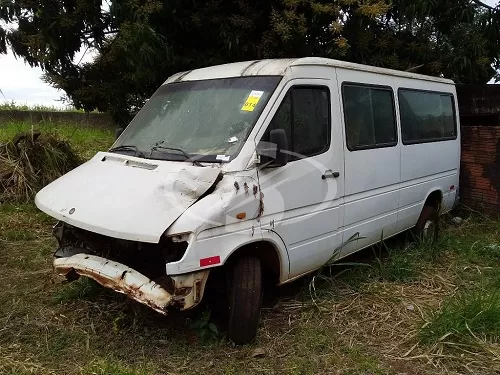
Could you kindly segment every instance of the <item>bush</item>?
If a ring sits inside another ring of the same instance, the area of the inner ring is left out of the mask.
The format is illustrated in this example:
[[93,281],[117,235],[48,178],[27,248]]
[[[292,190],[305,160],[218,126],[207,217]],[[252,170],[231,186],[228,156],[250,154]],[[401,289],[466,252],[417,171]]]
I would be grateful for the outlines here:
[[71,147],[68,142],[61,140],[54,135],[46,134],[40,134],[40,132],[27,132],[29,133],[18,134],[9,142],[0,146],[0,203],[30,201],[41,188],[66,173],[80,164],[81,160]]

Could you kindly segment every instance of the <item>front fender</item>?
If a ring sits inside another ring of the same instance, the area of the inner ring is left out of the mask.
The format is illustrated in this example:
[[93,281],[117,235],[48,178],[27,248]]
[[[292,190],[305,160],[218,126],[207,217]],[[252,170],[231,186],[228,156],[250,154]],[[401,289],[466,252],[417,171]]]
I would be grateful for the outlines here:
[[213,191],[200,199],[184,211],[180,216],[166,231],[166,236],[175,235],[181,233],[192,232],[198,234],[208,229],[220,227],[225,227],[244,222],[248,222],[247,226],[249,227],[258,225],[257,220],[260,214],[261,203],[260,192],[254,170],[230,174],[226,173],[218,183]]
[[[230,233],[224,232],[219,228],[203,231],[189,247],[182,259],[176,262],[171,262],[166,265],[167,274],[170,275],[180,274],[223,265],[232,254],[243,247],[254,243],[267,242],[271,244],[277,253],[280,263],[280,284],[289,278],[289,259],[287,250],[284,244],[278,235],[271,231],[266,230],[262,231],[260,226],[241,230],[236,230]],[[207,262],[208,258],[212,261]]]

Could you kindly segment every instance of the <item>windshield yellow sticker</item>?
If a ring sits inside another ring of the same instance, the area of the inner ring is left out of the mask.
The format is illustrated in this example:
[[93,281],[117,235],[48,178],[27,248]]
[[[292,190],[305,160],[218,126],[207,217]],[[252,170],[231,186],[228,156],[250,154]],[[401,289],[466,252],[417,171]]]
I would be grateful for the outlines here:
[[252,90],[242,107],[241,110],[250,112],[254,111],[255,108],[258,103],[264,92],[260,91]]

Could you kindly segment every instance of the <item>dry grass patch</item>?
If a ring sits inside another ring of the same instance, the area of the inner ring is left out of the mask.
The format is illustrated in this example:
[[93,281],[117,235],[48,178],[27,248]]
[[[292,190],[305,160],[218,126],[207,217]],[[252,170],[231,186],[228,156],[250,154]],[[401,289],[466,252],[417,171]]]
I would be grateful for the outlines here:
[[52,135],[42,135],[38,132],[16,134],[13,139],[0,147],[0,202],[19,201],[28,202],[44,186],[66,173],[80,164],[81,160],[66,141],[61,140]]

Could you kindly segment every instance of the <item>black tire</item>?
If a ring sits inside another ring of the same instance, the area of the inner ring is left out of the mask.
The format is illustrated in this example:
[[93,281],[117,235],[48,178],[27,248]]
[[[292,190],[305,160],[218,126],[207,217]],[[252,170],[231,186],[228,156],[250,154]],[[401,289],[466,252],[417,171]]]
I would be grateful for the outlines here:
[[254,257],[248,256],[243,256],[235,261],[232,268],[228,274],[229,279],[228,286],[229,321],[228,324],[228,338],[236,344],[243,344],[251,342],[255,338],[257,331],[259,322],[262,296],[262,276],[260,260]]
[[[437,240],[439,233],[439,216],[438,211],[433,206],[425,205],[415,226],[413,231],[418,240],[423,240],[428,239],[433,242]],[[425,235],[426,226],[428,226],[430,221],[433,225],[433,231],[427,238]]]

